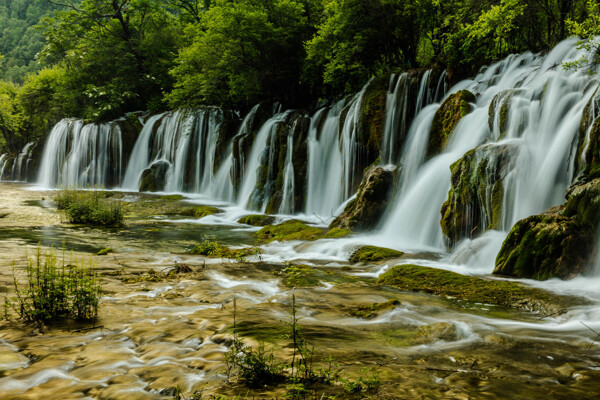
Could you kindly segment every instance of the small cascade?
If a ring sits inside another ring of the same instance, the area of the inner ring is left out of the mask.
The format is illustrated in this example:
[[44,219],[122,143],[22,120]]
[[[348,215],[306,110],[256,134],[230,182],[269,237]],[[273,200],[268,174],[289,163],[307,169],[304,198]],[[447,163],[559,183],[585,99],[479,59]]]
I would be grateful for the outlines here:
[[294,212],[295,208],[294,199],[295,187],[293,159],[294,145],[294,135],[296,128],[296,121],[293,127],[289,131],[287,139],[287,145],[285,163],[284,171],[283,196],[279,210],[279,214],[290,214]]
[[397,159],[396,151],[398,142],[404,138],[412,116],[409,112],[412,99],[409,98],[410,86],[410,74],[404,73],[399,76],[392,74],[388,91],[386,105],[386,116],[383,141],[381,145],[381,164],[393,164]]
[[59,122],[52,130],[46,142],[41,162],[38,183],[46,187],[113,187],[119,185],[122,174],[124,161],[120,127],[116,123],[98,124],[86,124],[81,120],[66,119]]
[[8,161],[6,154],[1,154],[0,157],[0,180],[1,182],[4,178],[4,173],[6,165]]

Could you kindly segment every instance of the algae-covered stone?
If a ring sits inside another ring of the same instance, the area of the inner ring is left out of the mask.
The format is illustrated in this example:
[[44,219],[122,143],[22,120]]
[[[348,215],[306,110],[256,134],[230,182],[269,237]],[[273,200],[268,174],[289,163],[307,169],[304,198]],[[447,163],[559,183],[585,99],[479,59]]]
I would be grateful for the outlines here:
[[241,224],[245,224],[253,226],[264,226],[273,224],[275,221],[275,217],[267,215],[247,215],[237,220],[237,222]]
[[376,317],[383,311],[391,310],[402,304],[399,300],[393,299],[381,303],[377,303],[362,305],[360,305],[353,309],[349,311],[350,315],[357,318],[372,319]]
[[572,217],[581,223],[595,229],[600,222],[600,178],[587,182],[582,182],[572,186],[567,193],[567,202],[563,214],[568,217]]
[[321,237],[325,233],[322,229],[312,226],[310,226],[301,221],[293,219],[294,220],[289,220],[277,225],[268,225],[264,227],[255,234],[261,240],[268,242],[276,240],[280,241],[293,240],[315,240]]
[[147,168],[142,172],[141,181],[139,189],[140,191],[155,192],[164,190],[166,183],[166,177],[171,165],[168,161],[157,161]]
[[110,253],[113,253],[113,250],[110,248],[106,248],[99,250],[97,253],[98,256],[106,255]]
[[378,167],[374,167],[366,172],[355,199],[349,202],[342,213],[330,223],[330,228],[340,228],[355,231],[361,231],[372,229],[376,227],[386,210],[394,185],[394,170]]
[[587,271],[590,265],[588,258],[594,248],[594,236],[590,228],[574,219],[555,214],[543,214],[528,217],[517,222],[512,229],[504,242],[496,259],[494,274],[543,280],[555,277],[568,279]]
[[435,323],[418,327],[417,336],[430,341],[440,340],[447,341],[453,341],[458,339],[458,333],[454,324],[445,322],[438,322],[440,323]]
[[441,208],[441,227],[449,246],[453,246],[463,238],[471,238],[489,229],[502,229],[502,208],[504,193],[504,180],[513,168],[513,161],[518,151],[518,146],[512,142],[503,144],[487,144],[470,151],[451,166],[451,188],[448,194],[448,198]]
[[450,136],[461,118],[470,113],[473,109],[470,103],[474,103],[476,100],[475,96],[467,90],[462,90],[449,96],[442,104],[435,114],[430,132],[427,154],[428,158],[444,150]]
[[323,238],[341,238],[346,237],[352,234],[352,232],[348,230],[339,228],[333,228],[326,232],[323,236]]
[[398,258],[404,255],[403,252],[387,248],[378,247],[374,246],[363,246],[354,251],[350,257],[349,261],[353,263],[364,262],[372,262],[384,260],[389,259]]
[[504,138],[507,134],[509,118],[510,107],[513,96],[518,92],[514,89],[508,89],[500,92],[493,98],[488,110],[488,122],[490,131],[497,132],[500,139]]
[[463,275],[450,271],[413,265],[401,265],[392,268],[380,276],[377,283],[383,285],[389,285],[405,291],[422,292],[475,303],[493,304],[522,310],[539,312],[546,315],[563,312],[567,307],[577,304],[586,304],[585,300],[572,297],[559,296],[543,290],[528,287],[518,283],[501,280],[495,280]]

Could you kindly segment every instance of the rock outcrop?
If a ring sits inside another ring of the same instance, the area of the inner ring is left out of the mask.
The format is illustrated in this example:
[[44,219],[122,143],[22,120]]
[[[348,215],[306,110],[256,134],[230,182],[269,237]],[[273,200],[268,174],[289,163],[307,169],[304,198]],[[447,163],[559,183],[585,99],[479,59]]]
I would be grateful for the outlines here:
[[467,90],[461,90],[449,96],[442,104],[435,114],[430,132],[427,154],[428,158],[439,153],[445,149],[449,138],[456,127],[461,118],[470,113],[473,109],[470,103],[474,103],[476,100],[475,96]]
[[459,160],[451,165],[451,188],[448,194],[448,198],[441,208],[441,226],[449,247],[453,247],[460,239],[471,238],[489,229],[502,229],[502,207],[505,188],[504,180],[513,168],[513,161],[518,152],[518,145],[514,143],[482,145],[468,152]]
[[154,163],[149,167],[145,169],[142,173],[141,181],[139,189],[140,192],[155,192],[164,190],[166,182],[167,174],[171,166],[170,162],[164,161],[158,161]]
[[355,231],[363,231],[372,229],[377,226],[387,207],[394,184],[394,170],[388,169],[381,167],[374,167],[366,172],[355,199],[349,202],[342,213],[330,223],[330,228],[340,228]]
[[554,278],[569,279],[588,270],[590,266],[589,258],[594,246],[594,237],[593,230],[587,225],[581,223],[576,219],[561,215],[562,207],[556,207],[543,214],[531,216],[517,222],[510,232],[497,256],[493,274],[522,278],[530,278],[540,280]]

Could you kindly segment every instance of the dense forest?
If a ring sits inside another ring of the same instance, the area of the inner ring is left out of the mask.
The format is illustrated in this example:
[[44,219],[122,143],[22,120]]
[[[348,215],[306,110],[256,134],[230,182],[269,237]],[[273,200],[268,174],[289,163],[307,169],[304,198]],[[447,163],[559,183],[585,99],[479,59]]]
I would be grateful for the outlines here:
[[0,147],[13,153],[33,137],[43,136],[59,118],[70,116],[99,121],[111,119],[136,110],[162,111],[167,109],[216,105],[243,112],[258,102],[279,102],[289,107],[308,107],[322,99],[332,99],[356,91],[371,77],[384,75],[394,71],[437,65],[447,69],[452,82],[471,75],[481,66],[511,53],[529,50],[534,52],[545,51],[567,36],[574,34],[589,39],[581,45],[596,46],[593,38],[599,31],[600,6],[597,0],[415,0],[5,0],[0,8],[0,79]]

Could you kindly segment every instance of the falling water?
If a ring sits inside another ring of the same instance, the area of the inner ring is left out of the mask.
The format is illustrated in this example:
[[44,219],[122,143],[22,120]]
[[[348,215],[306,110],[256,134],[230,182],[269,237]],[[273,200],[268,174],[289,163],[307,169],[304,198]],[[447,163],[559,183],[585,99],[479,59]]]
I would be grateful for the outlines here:
[[3,180],[5,167],[8,161],[6,155],[7,154],[4,154],[0,155],[0,181]]
[[[503,213],[507,228],[522,217],[543,211],[549,207],[563,202],[564,195],[573,175],[572,156],[574,139],[577,132],[583,109],[591,94],[583,91],[589,85],[591,78],[583,73],[570,73],[561,69],[561,62],[575,59],[582,53],[575,49],[575,38],[561,43],[548,56],[535,56],[529,53],[513,56],[491,66],[471,81],[463,81],[450,90],[450,94],[466,88],[477,96],[474,111],[462,118],[454,130],[444,152],[421,165],[414,171],[404,172],[405,180],[411,181],[399,194],[383,229],[383,236],[393,236],[395,241],[409,246],[442,249],[443,243],[439,220],[439,211],[450,187],[450,165],[462,157],[465,152],[487,142],[500,142],[505,139],[498,137],[498,132],[491,132],[487,124],[490,105],[494,97],[505,90],[516,89],[509,106],[506,138],[517,141],[520,147],[515,164],[515,169],[505,184],[515,186],[505,191],[515,197],[505,199]],[[423,128],[413,130],[408,140],[413,141],[418,136],[429,136],[428,125],[422,122],[430,118],[432,109],[424,108],[415,119],[411,128],[418,124]]]
[[284,214],[291,214],[295,210],[294,197],[295,190],[294,171],[293,161],[294,143],[294,136],[296,125],[296,121],[293,127],[289,131],[287,139],[287,145],[284,172],[283,199],[280,206],[279,213]]

